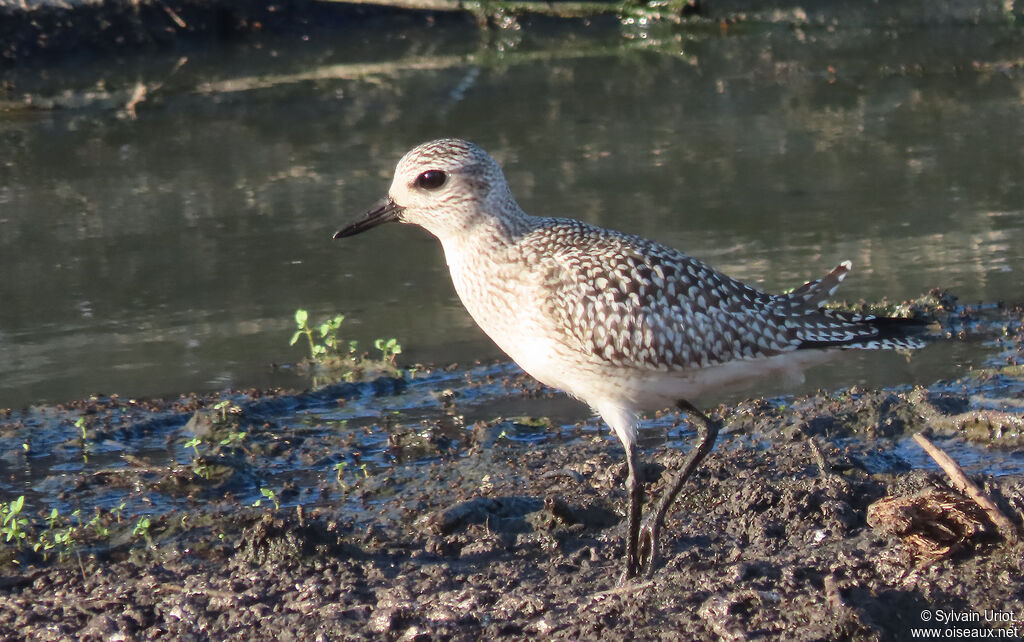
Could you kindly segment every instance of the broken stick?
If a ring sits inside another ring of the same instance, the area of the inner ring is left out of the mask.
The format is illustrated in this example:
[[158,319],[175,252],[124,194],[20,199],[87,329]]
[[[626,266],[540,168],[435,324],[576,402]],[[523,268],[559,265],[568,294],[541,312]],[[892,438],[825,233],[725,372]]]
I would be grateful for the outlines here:
[[951,457],[925,437],[921,432],[912,437],[944,471],[948,476],[956,489],[964,493],[974,501],[984,510],[1003,538],[1012,543],[1017,541],[1018,532],[1015,526],[1009,519],[984,492],[981,488],[968,478],[962,469]]

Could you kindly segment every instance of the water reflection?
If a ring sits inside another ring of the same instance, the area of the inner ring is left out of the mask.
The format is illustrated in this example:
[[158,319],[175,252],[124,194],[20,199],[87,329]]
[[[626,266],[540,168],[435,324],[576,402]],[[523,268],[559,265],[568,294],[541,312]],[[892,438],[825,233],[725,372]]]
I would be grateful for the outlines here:
[[[0,126],[0,407],[74,398],[96,390],[133,396],[293,382],[270,367],[303,356],[287,346],[294,309],[306,306],[314,317],[344,311],[348,335],[369,348],[376,336],[399,336],[409,361],[446,362],[499,357],[454,299],[439,246],[419,230],[393,226],[347,242],[331,242],[330,234],[349,217],[384,194],[400,153],[417,143],[443,134],[474,139],[501,160],[520,203],[533,214],[567,215],[658,239],[771,290],[792,287],[849,257],[857,270],[842,290],[847,298],[909,298],[935,286],[950,287],[969,300],[1021,300],[1024,263],[1023,101],[1022,34],[1004,27],[834,30],[772,27],[650,34],[644,39],[623,38],[618,27],[585,31],[525,29],[513,41],[491,42],[472,26],[453,25],[420,32],[369,33],[343,39],[279,40],[167,58],[57,68],[8,77],[7,109]],[[926,371],[929,378],[958,375],[959,363]],[[141,83],[148,88],[145,100],[125,109]],[[859,378],[872,382],[871,361]]]

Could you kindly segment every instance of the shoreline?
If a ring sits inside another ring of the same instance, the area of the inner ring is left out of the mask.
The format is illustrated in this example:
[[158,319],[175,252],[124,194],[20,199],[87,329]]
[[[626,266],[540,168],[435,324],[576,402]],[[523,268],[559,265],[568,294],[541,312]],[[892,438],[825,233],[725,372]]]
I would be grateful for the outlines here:
[[577,21],[583,29],[595,18],[630,24],[637,21],[716,26],[743,23],[833,28],[837,25],[873,24],[877,26],[938,26],[962,24],[1012,23],[1021,19],[1022,9],[1015,0],[954,0],[901,2],[896,7],[868,6],[854,0],[833,0],[808,8],[794,0],[784,0],[767,5],[753,0],[667,0],[646,5],[626,0],[545,1],[537,0],[494,0],[490,2],[464,2],[457,0],[244,0],[237,2],[226,0],[104,0],[73,2],[45,1],[31,4],[0,0],[0,68],[62,61],[84,56],[136,55],[276,35],[299,35],[311,31],[342,31],[372,25],[388,28],[396,25],[429,27],[443,20],[497,30],[518,25],[517,19],[540,21]]

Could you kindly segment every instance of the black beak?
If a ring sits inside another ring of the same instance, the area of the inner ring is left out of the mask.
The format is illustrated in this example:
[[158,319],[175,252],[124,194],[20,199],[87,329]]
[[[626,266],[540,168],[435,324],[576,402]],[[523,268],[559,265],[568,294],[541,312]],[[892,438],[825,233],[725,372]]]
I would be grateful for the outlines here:
[[398,221],[400,215],[404,208],[398,205],[390,197],[381,200],[368,211],[346,226],[336,232],[332,238],[336,239],[356,235],[384,223]]

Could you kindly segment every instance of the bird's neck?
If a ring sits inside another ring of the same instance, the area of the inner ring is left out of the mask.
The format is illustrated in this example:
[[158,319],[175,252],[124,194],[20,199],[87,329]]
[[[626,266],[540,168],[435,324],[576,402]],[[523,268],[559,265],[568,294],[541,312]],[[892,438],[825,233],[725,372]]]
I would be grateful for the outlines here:
[[513,202],[510,207],[507,203],[503,208],[501,217],[485,213],[464,221],[460,228],[440,238],[449,264],[467,262],[471,263],[478,259],[503,253],[516,244],[520,238],[535,227],[536,218],[525,213]]

